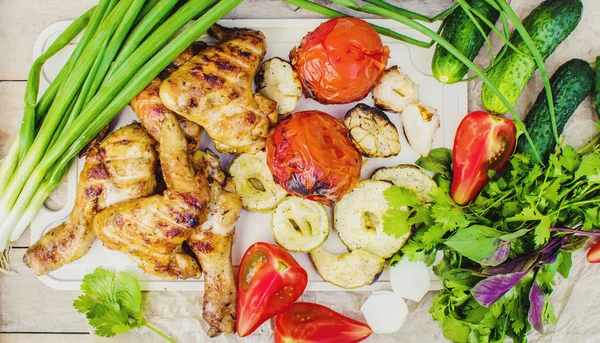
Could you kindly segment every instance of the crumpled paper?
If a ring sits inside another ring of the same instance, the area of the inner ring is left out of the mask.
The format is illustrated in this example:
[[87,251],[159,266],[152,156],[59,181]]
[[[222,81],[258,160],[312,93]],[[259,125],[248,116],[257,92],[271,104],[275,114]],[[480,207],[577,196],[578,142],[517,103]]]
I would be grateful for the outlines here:
[[[546,326],[544,335],[535,332],[530,335],[530,343],[562,343],[566,342],[591,343],[600,341],[600,308],[600,266],[586,263],[584,250],[573,254],[573,265],[569,279],[557,278],[557,285],[551,299],[558,322],[556,326]],[[208,327],[202,319],[202,292],[145,292],[145,316],[150,323],[172,337],[176,342],[197,343],[206,342],[223,343],[236,342],[253,343],[272,342],[272,321],[265,322],[258,330],[248,337],[241,339],[235,335],[223,335],[209,340],[206,334]],[[583,18],[578,28],[557,50],[546,63],[550,75],[563,63],[572,58],[581,58],[592,62],[600,52],[600,44],[596,44],[600,31],[600,0],[583,0],[585,8]],[[365,342],[378,343],[422,343],[447,342],[437,322],[433,320],[428,312],[436,292],[430,292],[420,303],[408,302],[410,314],[405,324],[398,333],[391,335],[372,334]],[[370,293],[364,292],[307,292],[302,296],[301,301],[314,302],[327,306],[351,318],[365,321],[359,309]],[[576,147],[582,147],[596,135],[595,122],[598,118],[592,106],[592,101],[590,97],[580,107],[565,129],[566,142]],[[164,340],[147,328],[143,328],[109,339],[94,337],[92,342],[111,342],[143,343],[164,342]],[[537,71],[515,108],[520,113],[526,113],[542,88],[542,81]],[[483,109],[480,99],[481,80],[469,83],[469,110]],[[542,1],[539,0],[514,0],[510,2],[521,19]],[[490,60],[485,48],[475,62],[483,66]],[[502,41],[496,37],[492,40],[497,52],[502,45]],[[418,11],[420,6],[410,6]],[[422,7],[430,7],[426,2]]]

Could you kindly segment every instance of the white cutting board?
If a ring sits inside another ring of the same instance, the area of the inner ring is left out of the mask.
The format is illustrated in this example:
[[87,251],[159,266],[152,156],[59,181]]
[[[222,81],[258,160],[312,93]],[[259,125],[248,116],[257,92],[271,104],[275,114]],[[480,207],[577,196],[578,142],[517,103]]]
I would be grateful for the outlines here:
[[[441,119],[441,125],[434,142],[434,147],[451,147],[458,124],[467,111],[467,91],[466,82],[455,85],[441,85],[431,75],[430,63],[433,49],[425,50],[383,37],[384,43],[389,46],[391,53],[388,68],[396,64],[420,86],[421,103],[438,109]],[[100,266],[113,270],[125,270],[137,276],[143,290],[163,290],[194,291],[203,290],[203,280],[187,280],[165,281],[143,273],[132,260],[124,254],[104,248],[97,239],[91,249],[84,257],[40,278],[49,287],[64,290],[78,290],[83,276]],[[268,46],[267,58],[278,56],[287,60],[289,52],[310,31],[317,27],[323,20],[314,19],[272,20],[221,20],[219,24],[230,27],[246,27],[260,30],[266,35]],[[273,242],[270,226],[270,213],[253,213],[243,210],[237,225],[233,253],[233,264],[237,267],[245,250],[256,241]],[[66,206],[56,212],[43,207],[31,223],[31,243],[35,242],[47,231],[67,219],[73,207],[78,177],[84,163],[83,158],[73,165],[67,177],[68,188]],[[398,114],[387,113],[399,130],[403,152],[394,158],[380,159],[370,159],[363,165],[362,178],[367,178],[379,167],[413,163],[419,156],[409,146],[403,134]],[[72,43],[47,62],[43,69],[40,90],[44,92],[76,46]],[[296,259],[308,271],[309,279],[307,290],[313,291],[344,290],[321,280],[307,254],[293,254]],[[39,36],[34,47],[34,58],[38,57],[71,22],[57,22],[46,28]],[[322,110],[341,119],[355,104],[337,105],[322,105],[312,100],[302,98],[296,111],[313,109]],[[388,268],[384,272],[376,283],[354,290],[369,291],[390,289]],[[113,122],[113,127],[119,127],[137,120],[135,113],[127,106]],[[411,36],[425,40],[409,29],[396,22],[384,20],[370,21]],[[333,230],[324,247],[334,253],[342,253],[346,250]],[[233,156],[221,156],[222,167],[226,169]],[[202,147],[214,148],[205,134]],[[373,102],[370,95],[362,101],[372,106]],[[200,39],[213,43],[210,37],[204,36]]]

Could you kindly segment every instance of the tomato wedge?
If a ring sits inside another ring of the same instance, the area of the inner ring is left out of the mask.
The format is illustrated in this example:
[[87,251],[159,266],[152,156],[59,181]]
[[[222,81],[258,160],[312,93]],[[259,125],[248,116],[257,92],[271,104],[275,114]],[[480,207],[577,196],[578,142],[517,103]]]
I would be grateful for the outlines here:
[[587,254],[587,259],[589,263],[600,263],[600,241],[594,245],[590,248]]
[[296,301],[305,290],[308,280],[307,273],[287,251],[278,246],[262,242],[258,242],[248,248],[241,261],[238,279],[238,309],[236,327],[239,336],[244,337],[250,334],[266,321]]
[[312,303],[299,302],[294,304],[282,312],[276,317],[275,326],[275,343],[352,343],[359,342],[371,335],[372,331],[368,325],[344,316],[324,306]]

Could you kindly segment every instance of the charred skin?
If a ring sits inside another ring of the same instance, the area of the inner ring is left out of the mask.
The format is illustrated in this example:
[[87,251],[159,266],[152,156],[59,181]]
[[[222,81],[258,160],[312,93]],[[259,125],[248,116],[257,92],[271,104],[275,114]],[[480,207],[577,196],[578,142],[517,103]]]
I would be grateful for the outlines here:
[[28,249],[23,258],[24,263],[38,275],[44,275],[68,263],[78,259],[87,253],[95,237],[91,225],[93,219],[97,212],[113,204],[153,194],[157,184],[155,175],[157,164],[156,143],[139,124],[132,124],[116,131],[110,135],[98,146],[92,147],[80,176],[74,208],[68,220],[48,232],[37,242]]
[[[138,116],[142,124],[156,141],[160,141],[161,133],[161,124],[166,112],[171,112],[162,103],[159,95],[159,91],[162,81],[193,57],[208,47],[204,42],[196,42],[185,50],[156,78],[141,92],[129,103]],[[199,148],[203,130],[201,126],[178,115],[176,115],[177,120],[186,137],[188,144],[188,151],[193,151]]]
[[160,98],[167,108],[198,124],[204,128],[213,141],[217,150],[224,153],[256,152],[262,150],[267,135],[272,125],[277,122],[278,116],[275,102],[266,98],[259,94],[252,94],[252,81],[266,52],[266,40],[262,32],[246,29],[229,29],[214,24],[209,33],[221,42],[209,47],[193,58],[163,81],[160,87]]

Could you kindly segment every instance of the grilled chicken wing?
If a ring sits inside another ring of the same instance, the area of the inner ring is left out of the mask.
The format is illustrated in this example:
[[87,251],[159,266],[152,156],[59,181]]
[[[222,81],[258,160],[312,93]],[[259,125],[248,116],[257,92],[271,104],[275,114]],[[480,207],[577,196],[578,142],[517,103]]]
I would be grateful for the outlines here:
[[252,95],[252,81],[266,52],[266,39],[261,32],[248,29],[230,29],[214,25],[209,32],[221,42],[209,47],[193,58],[163,81],[160,87],[160,97],[164,105],[169,109],[202,126],[212,139],[218,151],[225,153],[257,152],[263,148],[265,139],[271,126],[275,124],[278,118],[275,102],[257,94]]
[[91,225],[94,215],[100,210],[114,204],[131,199],[147,196],[154,192],[157,184],[156,179],[157,155],[155,149],[156,143],[140,125],[134,124],[122,128],[109,135],[100,145],[93,148],[88,152],[87,159],[80,176],[74,208],[68,220],[45,234],[40,240],[29,248],[23,258],[24,263],[39,275],[43,275],[79,258],[87,253],[95,237]]
[[187,153],[186,140],[174,114],[165,112],[161,128],[159,156],[164,178],[167,188],[163,195],[159,195],[127,201],[105,209],[97,214],[93,222],[93,227],[97,236],[107,248],[124,252],[137,261],[141,269],[150,274],[166,279],[176,279],[201,278],[201,271],[195,259],[183,251],[182,245],[206,219],[208,210],[209,188],[206,176],[202,173],[195,173]]
[[[138,116],[143,126],[145,127],[155,140],[160,141],[161,133],[161,125],[165,112],[169,111],[162,103],[159,96],[159,88],[163,80],[193,57],[205,49],[208,46],[202,42],[196,42],[181,53],[171,64],[140,93],[129,103]],[[203,130],[201,126],[178,115],[175,115],[178,121],[188,143],[188,150],[193,151],[198,149],[203,132]]]
[[200,263],[204,274],[205,290],[203,304],[203,318],[211,327],[208,333],[211,337],[223,332],[232,334],[235,330],[236,312],[236,286],[231,257],[235,224],[239,217],[242,207],[241,199],[232,192],[225,189],[226,176],[220,169],[218,157],[209,151],[205,152],[196,152],[193,159],[197,169],[204,170],[209,180],[210,200],[208,219],[202,224],[201,230],[196,230],[187,241],[194,254]]

